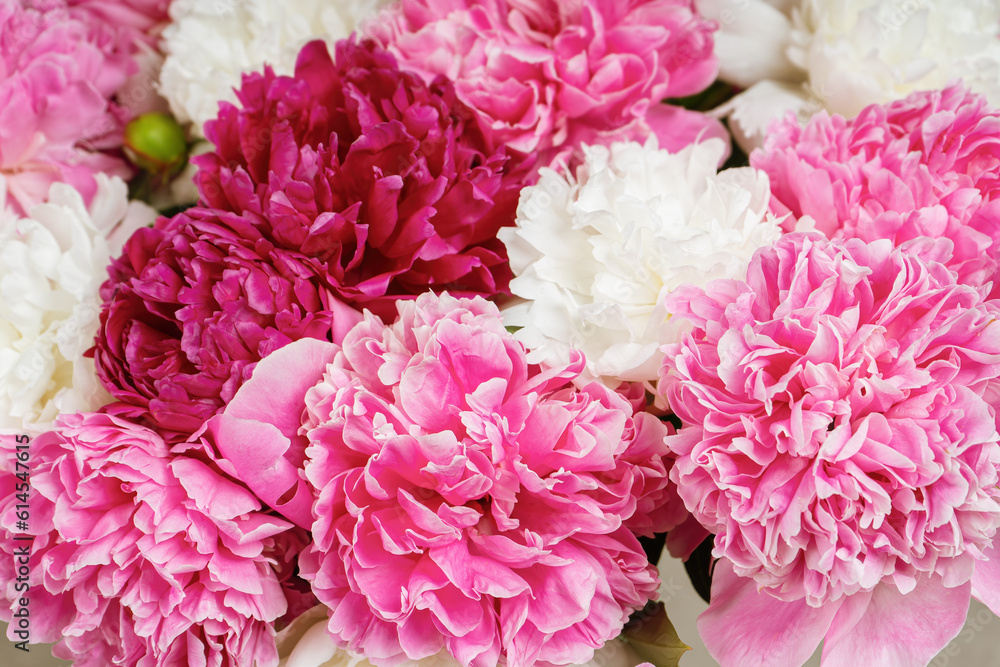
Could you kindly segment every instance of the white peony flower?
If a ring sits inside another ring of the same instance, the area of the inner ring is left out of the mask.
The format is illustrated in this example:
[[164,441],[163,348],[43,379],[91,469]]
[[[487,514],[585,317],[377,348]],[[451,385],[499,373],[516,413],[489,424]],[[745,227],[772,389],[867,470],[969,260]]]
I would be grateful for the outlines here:
[[605,147],[585,147],[585,163],[578,169],[575,180],[544,169],[537,185],[522,190],[515,227],[501,230],[500,239],[506,244],[515,277],[510,285],[513,293],[527,301],[504,310],[505,324],[524,327],[514,334],[528,347],[531,363],[567,363],[572,348],[583,352],[588,360],[585,379],[597,378],[614,387],[620,380],[654,382],[662,359],[661,345],[678,340],[682,327],[668,315],[662,304],[665,294],[686,283],[702,286],[712,279],[743,277],[753,252],[781,236],[777,220],[766,211],[770,195],[767,175],[752,168],[730,169],[716,174],[716,166],[726,147],[721,140],[713,139],[688,147],[674,154],[658,148],[653,138],[644,145],[628,142]]
[[[277,643],[280,661],[277,667],[373,667],[366,659],[339,648],[326,630],[327,620],[326,608],[319,606],[313,608],[298,618],[287,628],[278,634]],[[636,667],[644,662],[621,638],[607,641],[603,647],[595,651],[594,658],[586,664],[572,667]],[[443,651],[436,655],[416,661],[405,661],[397,667],[460,667],[460,663]]]
[[870,104],[891,102],[919,90],[940,89],[955,79],[961,79],[973,90],[987,96],[994,105],[1000,105],[1000,3],[995,0],[696,0],[699,12],[721,24],[716,36],[716,53],[720,61],[720,78],[747,89],[718,110],[728,115],[734,135],[745,151],[761,146],[769,121],[793,110],[803,121],[821,109],[851,118]]
[[163,48],[167,56],[161,72],[160,92],[167,99],[174,114],[182,122],[192,121],[194,132],[203,137],[203,123],[216,117],[219,101],[237,102],[233,89],[240,87],[241,73],[262,70],[265,63],[271,65],[278,75],[292,74],[300,48],[311,39],[322,38],[332,43],[350,35],[360,21],[373,14],[386,0],[174,0],[169,8],[172,22],[163,32]]
[[[47,431],[57,414],[93,410],[112,401],[97,379],[93,360],[82,355],[91,347],[99,326],[99,287],[107,278],[107,266],[134,230],[155,220],[156,212],[142,203],[128,201],[126,184],[120,179],[97,175],[98,188],[88,211],[79,192],[64,182],[51,185],[48,202],[32,208],[29,218],[19,218],[0,202],[0,280],[0,430],[36,433]],[[6,187],[0,178],[0,199],[5,199]]]

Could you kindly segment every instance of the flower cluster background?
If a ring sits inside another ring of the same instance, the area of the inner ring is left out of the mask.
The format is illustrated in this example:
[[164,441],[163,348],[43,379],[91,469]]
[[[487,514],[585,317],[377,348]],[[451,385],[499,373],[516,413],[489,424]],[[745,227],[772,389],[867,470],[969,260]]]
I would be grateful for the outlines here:
[[992,665],[1000,594],[1000,3],[980,0],[0,0],[0,618],[20,662],[29,646],[80,667],[499,667],[673,667],[680,665]]

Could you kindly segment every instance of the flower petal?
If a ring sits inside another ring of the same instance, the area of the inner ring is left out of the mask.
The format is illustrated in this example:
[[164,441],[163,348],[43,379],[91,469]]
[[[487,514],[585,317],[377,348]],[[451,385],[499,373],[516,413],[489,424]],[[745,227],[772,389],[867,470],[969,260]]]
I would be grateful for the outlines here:
[[829,603],[817,609],[809,606],[805,601],[785,602],[758,591],[754,580],[736,575],[729,560],[723,559],[717,562],[714,569],[710,604],[708,609],[700,615],[697,623],[698,631],[710,653],[723,667],[753,664],[763,667],[784,667],[803,664],[812,654],[827,632],[839,606],[837,603]]
[[989,560],[976,562],[975,569],[972,579],[972,595],[988,607],[1000,617],[1000,550],[997,537],[995,537],[993,547],[984,551]]
[[877,586],[872,592],[863,614],[859,615],[850,601],[846,601],[831,626],[823,652],[823,667],[845,667],[859,665],[878,665],[888,667],[903,667],[928,664],[962,629],[968,612],[971,589],[970,582],[954,588],[946,588],[938,577],[925,578],[917,583],[916,588],[904,596],[895,587],[885,584]]

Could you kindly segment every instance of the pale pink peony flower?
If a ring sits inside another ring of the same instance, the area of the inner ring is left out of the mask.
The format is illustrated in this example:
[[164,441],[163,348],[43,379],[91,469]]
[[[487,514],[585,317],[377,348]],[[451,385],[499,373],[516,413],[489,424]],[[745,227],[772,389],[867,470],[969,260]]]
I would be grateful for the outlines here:
[[698,17],[691,0],[583,0],[571,3],[558,0],[490,0],[481,3],[462,0],[404,0],[361,28],[395,54],[403,66],[420,72],[428,81],[441,74],[456,82],[458,97],[475,111],[481,129],[493,146],[505,146],[516,155],[531,155],[540,167],[568,161],[577,145],[607,144],[615,140],[642,140],[656,132],[661,146],[676,152],[702,135],[729,138],[719,122],[702,114],[659,104],[664,98],[691,95],[704,89],[714,80],[717,70],[712,39],[714,24]]
[[[119,107],[118,114],[127,120],[148,112],[169,112],[168,103],[160,96],[158,80],[163,61],[160,45],[161,33],[170,23],[168,9],[172,0],[55,0],[66,4],[74,14],[89,22],[103,24],[106,30],[115,36],[113,43],[118,53],[131,57],[130,76],[117,90],[114,101]],[[38,0],[38,2],[52,2],[53,0]]]
[[776,214],[792,213],[787,223],[808,215],[818,230],[833,238],[889,239],[899,246],[921,236],[950,238],[955,248],[947,265],[958,272],[960,281],[977,287],[993,281],[992,297],[1000,295],[1000,113],[982,98],[955,84],[941,91],[915,93],[885,106],[871,105],[852,120],[820,112],[803,128],[791,115],[774,128],[763,149],[751,154],[751,164],[769,174],[772,191],[771,208]]
[[[159,33],[170,21],[168,10],[172,0],[62,0],[69,7],[79,13],[86,12],[93,20],[102,22],[117,33],[121,50],[127,52],[134,50],[141,44],[155,49],[159,40]],[[53,0],[36,0],[36,5],[46,1],[51,4]]]
[[0,3],[0,137],[0,176],[7,181],[8,203],[21,216],[34,205],[43,202],[53,181],[69,182],[89,202],[96,189],[93,175],[99,171],[127,178],[131,171],[121,157],[122,129],[130,114],[113,100],[115,94],[139,68],[134,59],[141,39],[111,20],[120,13],[108,14],[107,2],[51,0]]
[[996,415],[1000,361],[1000,309],[963,284],[938,260],[948,257],[948,242],[925,240],[903,252],[888,241],[830,241],[816,234],[789,234],[753,258],[746,282],[729,280],[670,294],[670,311],[691,320],[696,328],[682,343],[667,346],[660,390],[686,426],[665,441],[678,458],[670,472],[689,511],[715,535],[716,572],[711,603],[698,628],[711,652],[722,664],[801,664],[825,636],[824,665],[927,663],[962,628],[971,592],[1000,612],[1000,562],[990,554],[1000,520],[999,451]]
[[[0,508],[5,556],[0,562],[0,585],[9,603],[0,615],[9,622],[18,605],[16,548],[31,545],[28,559],[32,642],[58,642],[53,654],[86,666],[129,665],[185,666],[191,664],[256,667],[276,665],[275,623],[288,609],[272,552],[291,524],[261,512],[258,499],[199,452],[205,445],[190,444],[187,452],[172,453],[157,433],[105,414],[90,413],[64,416],[53,431],[32,440],[30,452],[31,509],[27,529],[17,524],[18,480],[14,473],[14,437],[4,437]],[[12,538],[26,533],[35,538],[27,543]]]
[[[222,452],[254,491],[294,521],[311,523],[314,546],[300,557],[300,569],[319,599],[333,610],[327,628],[341,647],[363,654],[375,665],[394,665],[447,652],[464,665],[495,667],[503,654],[508,666],[586,663],[605,641],[618,635],[631,612],[656,595],[657,578],[633,532],[665,531],[678,521],[668,503],[663,423],[644,410],[644,396],[625,397],[595,382],[580,390],[571,385],[584,363],[544,370],[527,364],[525,349],[506,330],[493,303],[429,294],[398,304],[399,320],[390,327],[371,314],[347,335],[342,348],[322,341],[298,340],[264,359],[224,412],[212,422]],[[315,495],[305,505],[297,501],[300,467]]]

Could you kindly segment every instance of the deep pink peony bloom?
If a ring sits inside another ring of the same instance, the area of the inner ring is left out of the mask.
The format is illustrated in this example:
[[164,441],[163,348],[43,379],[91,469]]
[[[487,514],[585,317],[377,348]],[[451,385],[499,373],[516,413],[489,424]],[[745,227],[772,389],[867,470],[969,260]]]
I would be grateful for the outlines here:
[[322,41],[307,44],[300,54],[294,77],[278,77],[269,71],[247,75],[237,94],[244,108],[223,104],[217,121],[206,124],[206,134],[218,151],[194,158],[201,170],[196,177],[205,206],[236,213],[259,225],[266,224],[282,245],[301,249],[322,266],[322,282],[342,300],[387,316],[394,312],[393,301],[434,289],[489,296],[506,291],[511,276],[504,246],[496,237],[499,227],[512,224],[521,183],[506,176],[506,158],[501,151],[488,151],[475,124],[466,121],[472,113],[456,99],[452,85],[442,80],[428,86],[416,75],[399,70],[393,57],[369,42],[359,44],[344,40],[336,46],[336,66]]
[[[0,519],[4,532],[1,576],[5,598],[11,603],[2,613],[8,622],[20,596],[15,587],[15,548],[29,544],[31,641],[59,642],[53,652],[80,665],[204,665],[260,667],[277,665],[274,623],[288,607],[270,557],[276,542],[291,524],[263,513],[255,496],[203,456],[171,454],[163,440],[152,431],[104,414],[82,414],[63,417],[58,429],[31,442],[31,514],[27,530],[17,524],[13,445],[5,438]],[[33,534],[33,542],[14,541],[12,534]]]
[[506,146],[515,154],[530,156],[530,163],[545,166],[568,160],[580,143],[595,144],[628,139],[642,141],[654,130],[662,147],[678,151],[701,135],[729,138],[721,124],[705,115],[659,104],[663,98],[685,96],[704,90],[714,80],[719,66],[713,53],[713,24],[697,15],[692,0],[583,0],[574,3],[557,0],[490,0],[481,3],[464,0],[405,0],[362,28],[398,56],[402,65],[421,73],[428,80],[441,73],[454,81],[459,98],[474,109],[481,128],[492,146]]
[[774,127],[763,149],[751,154],[751,164],[769,174],[772,190],[772,209],[779,214],[790,212],[789,227],[797,217],[812,216],[818,230],[833,238],[890,239],[898,246],[921,236],[950,238],[955,248],[950,264],[964,283],[978,286],[993,281],[992,296],[1000,296],[1000,111],[990,108],[984,98],[970,93],[957,83],[941,91],[915,93],[900,101],[868,107],[852,120],[820,112],[804,128],[791,116]]
[[696,328],[682,343],[667,346],[660,389],[686,426],[665,440],[677,457],[670,474],[689,510],[715,537],[716,574],[711,605],[698,626],[711,652],[722,664],[801,664],[825,636],[824,665],[926,663],[958,633],[967,614],[970,591],[1000,612],[1000,563],[989,555],[1000,520],[1000,449],[996,415],[1000,370],[1000,310],[971,287],[959,284],[944,264],[950,244],[927,239],[903,252],[888,241],[831,241],[816,233],[790,234],[755,255],[745,281],[715,281],[705,289],[680,290],[668,297],[670,311],[691,320]]
[[301,467],[316,498],[302,507],[291,501],[281,508],[294,521],[311,523],[314,546],[300,557],[300,568],[319,599],[332,609],[328,629],[343,646],[362,653],[377,665],[393,665],[448,650],[461,664],[494,667],[503,654],[509,667],[587,662],[595,648],[619,633],[630,612],[656,596],[657,580],[632,530],[646,534],[671,528],[674,519],[666,503],[665,425],[635,403],[597,383],[578,390],[571,382],[583,366],[545,370],[527,364],[525,350],[504,328],[495,305],[484,300],[429,294],[398,304],[400,317],[390,328],[372,314],[348,334],[343,347],[311,340],[297,341],[264,360],[227,409],[212,421],[221,452],[238,451],[248,432],[258,434],[250,454],[232,464],[269,503],[291,497]]
[[0,176],[6,184],[7,204],[22,216],[34,205],[46,200],[51,183],[61,181],[71,183],[89,201],[97,189],[93,174],[99,171],[128,178],[131,171],[116,152],[121,145],[125,112],[110,100],[136,66],[129,52],[120,50],[116,31],[87,14],[69,11],[63,2],[0,2]]
[[152,229],[141,229],[126,242],[122,256],[111,263],[108,280],[102,287],[101,325],[93,352],[99,377],[107,390],[123,404],[113,407],[116,414],[151,424],[170,442],[179,441],[198,430],[206,420],[221,410],[252,373],[256,362],[289,342],[306,337],[339,340],[350,326],[361,319],[359,313],[339,303],[322,288],[322,266],[286,236],[301,230],[271,227],[266,219],[196,207],[171,219],[161,218]]

